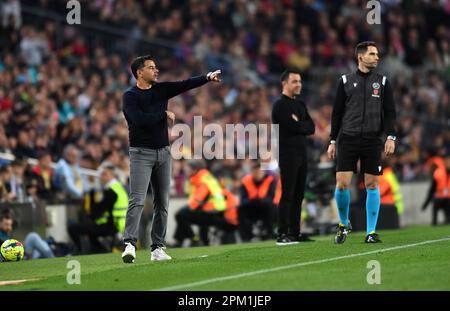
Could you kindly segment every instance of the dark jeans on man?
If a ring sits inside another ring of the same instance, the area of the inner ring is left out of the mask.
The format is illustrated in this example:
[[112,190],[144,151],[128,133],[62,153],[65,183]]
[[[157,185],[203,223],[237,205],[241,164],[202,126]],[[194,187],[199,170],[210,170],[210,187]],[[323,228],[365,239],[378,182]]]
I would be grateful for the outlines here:
[[177,223],[177,225],[174,237],[181,245],[185,239],[191,239],[195,236],[191,226],[192,224],[198,225],[200,229],[200,237],[204,245],[209,245],[208,234],[209,227],[215,227],[225,232],[225,235],[231,235],[237,227],[228,223],[225,218],[223,212],[207,212],[200,210],[192,210],[187,205],[178,211],[175,216]]
[[434,199],[432,217],[432,225],[437,225],[438,221],[438,214],[439,210],[442,210],[444,214],[445,218],[445,224],[450,224],[450,199]]
[[262,228],[261,237],[263,240],[272,238],[273,230],[273,217],[275,208],[274,204],[262,201],[263,200],[252,200],[240,205],[238,209],[239,229],[240,235],[243,241],[250,241],[253,236],[253,225],[258,221],[262,221]]
[[130,242],[135,245],[138,239],[139,224],[142,213],[147,192],[150,182],[153,196],[154,212],[153,216],[151,236],[152,242],[152,250],[158,247],[164,247],[167,224],[171,170],[171,161],[170,146],[159,149],[154,149],[131,147],[129,148],[130,160],[130,189],[129,204],[126,217],[126,226],[124,234],[124,242]]
[[304,193],[307,173],[307,164],[306,155],[302,154],[280,154],[279,161],[280,174],[282,189],[282,193],[278,209],[278,235],[286,234],[290,236],[297,237],[300,233],[300,222],[302,202],[304,197]]
[[82,252],[81,241],[81,236],[88,236],[90,243],[90,248],[89,253],[105,252],[106,250],[104,246],[99,242],[98,238],[101,237],[113,236],[115,233],[115,229],[113,224],[109,224],[97,225],[92,221],[84,223],[76,224],[70,224],[68,228],[68,232],[72,240],[79,251]]

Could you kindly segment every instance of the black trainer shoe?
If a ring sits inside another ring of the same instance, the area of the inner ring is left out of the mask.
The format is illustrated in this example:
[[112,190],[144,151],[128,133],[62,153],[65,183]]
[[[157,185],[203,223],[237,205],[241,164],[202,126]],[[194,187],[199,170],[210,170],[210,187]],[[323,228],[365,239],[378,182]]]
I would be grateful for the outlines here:
[[337,229],[337,233],[335,237],[335,244],[343,244],[346,240],[348,233],[350,232],[349,227],[342,224],[339,224]]
[[365,239],[365,243],[382,243],[381,239],[380,239],[378,234],[374,232],[373,232],[369,234],[368,234]]
[[289,245],[297,244],[299,243],[298,241],[294,241],[290,239],[287,235],[283,234],[279,236],[276,241],[276,245],[280,246]]

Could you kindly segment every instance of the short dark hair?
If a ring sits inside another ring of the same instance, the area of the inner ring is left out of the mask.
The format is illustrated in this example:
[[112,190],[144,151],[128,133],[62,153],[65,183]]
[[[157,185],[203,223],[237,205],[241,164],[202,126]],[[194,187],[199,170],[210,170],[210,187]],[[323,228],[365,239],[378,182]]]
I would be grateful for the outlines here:
[[131,70],[133,75],[137,80],[137,71],[143,68],[144,66],[145,61],[149,60],[154,61],[154,60],[151,55],[143,55],[145,56],[140,56],[134,59],[131,64]]
[[12,160],[10,164],[12,167],[23,166],[24,164],[24,160],[20,159],[21,158],[18,158],[14,159],[13,162]]
[[376,44],[376,42],[372,41],[366,41],[358,43],[355,49],[355,57],[358,62],[358,56],[359,54],[363,54],[367,52],[369,46],[372,46],[378,48]]
[[252,162],[251,167],[252,170],[259,170],[261,168],[261,164],[260,161],[256,160]]
[[12,213],[8,210],[7,209],[0,211],[0,222],[1,222],[5,219],[13,219]]
[[47,156],[50,156],[51,158],[51,153],[47,150],[41,150],[37,152],[37,159],[41,159]]
[[290,74],[297,74],[301,75],[300,71],[294,68],[289,68],[284,71],[283,72],[280,77],[280,82],[287,81],[289,77]]
[[6,164],[0,167],[0,174],[1,174],[5,173],[9,171],[10,165]]

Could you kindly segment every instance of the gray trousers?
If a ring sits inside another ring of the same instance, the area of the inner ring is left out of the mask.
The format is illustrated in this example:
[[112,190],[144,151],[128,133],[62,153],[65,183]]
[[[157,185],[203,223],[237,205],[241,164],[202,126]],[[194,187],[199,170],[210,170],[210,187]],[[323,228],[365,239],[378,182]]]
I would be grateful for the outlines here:
[[129,147],[130,161],[130,190],[129,203],[126,218],[126,225],[124,235],[124,242],[130,242],[136,244],[138,237],[139,224],[149,184],[150,182],[153,196],[154,210],[151,235],[153,249],[159,246],[162,247],[165,245],[165,239],[167,224],[171,170],[171,161],[170,146],[159,149],[153,149],[133,147]]

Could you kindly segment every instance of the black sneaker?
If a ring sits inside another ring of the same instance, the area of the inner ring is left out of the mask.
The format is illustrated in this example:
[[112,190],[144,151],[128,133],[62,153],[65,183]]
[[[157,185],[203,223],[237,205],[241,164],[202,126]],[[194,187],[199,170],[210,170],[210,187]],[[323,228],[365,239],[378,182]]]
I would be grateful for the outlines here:
[[343,244],[346,240],[347,236],[350,231],[349,226],[346,226],[342,224],[339,224],[337,229],[337,233],[335,237],[335,244]]
[[378,234],[374,232],[373,232],[369,234],[368,234],[365,239],[365,243],[382,243],[381,239],[380,239]]
[[297,244],[300,242],[292,240],[287,236],[288,235],[283,234],[279,236],[276,241],[276,245],[280,246],[289,245]]

